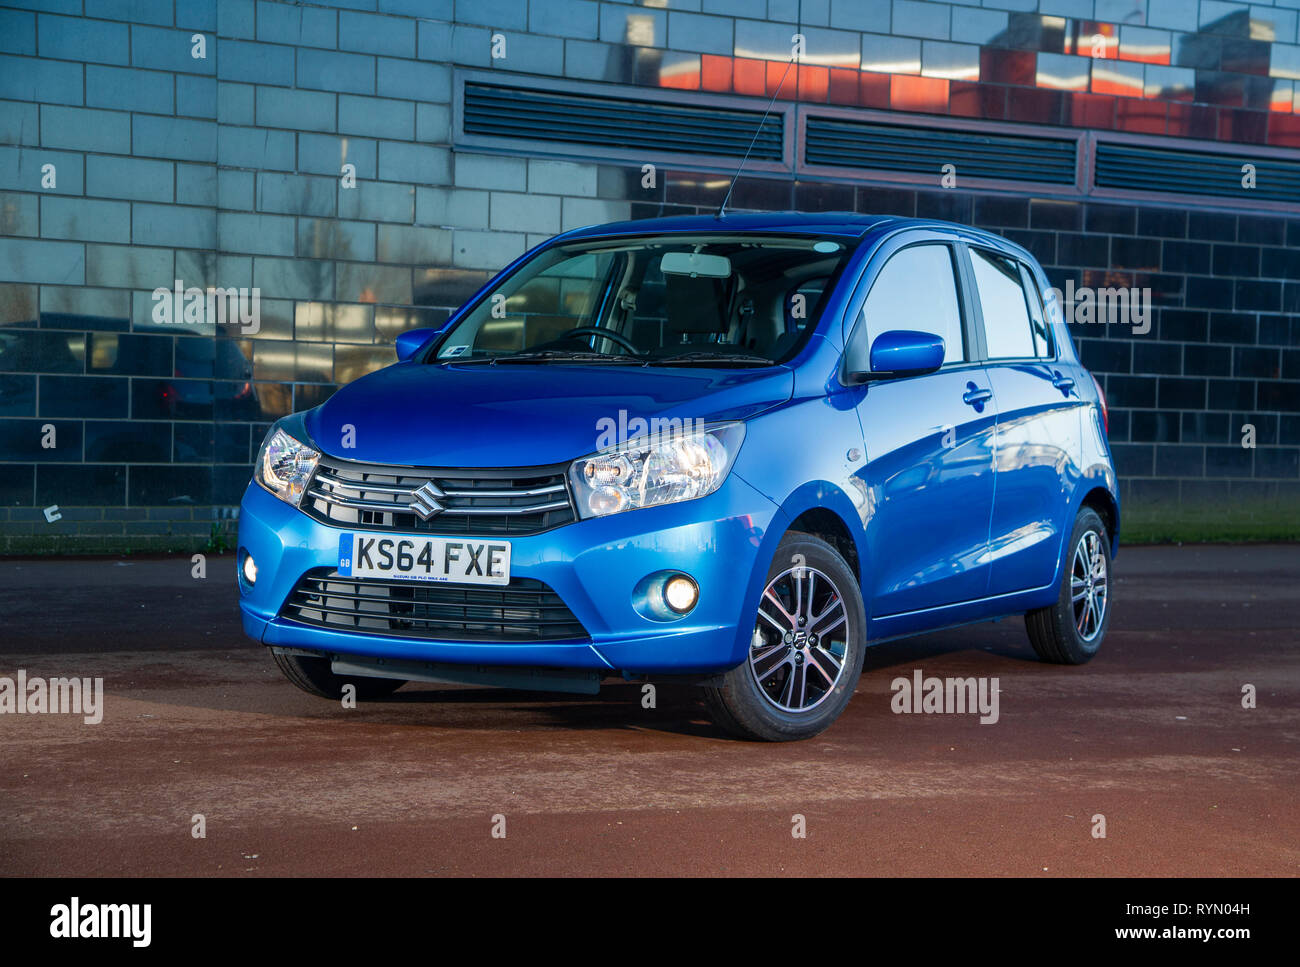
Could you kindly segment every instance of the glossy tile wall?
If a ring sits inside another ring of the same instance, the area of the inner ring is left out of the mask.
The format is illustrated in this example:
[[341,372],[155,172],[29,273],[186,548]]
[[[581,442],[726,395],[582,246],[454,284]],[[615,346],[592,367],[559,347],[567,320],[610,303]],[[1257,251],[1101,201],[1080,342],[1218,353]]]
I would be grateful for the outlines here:
[[[1284,151],[1300,148],[1300,0],[1248,5],[1200,0],[989,0],[982,5],[911,0],[674,0],[641,4],[576,0],[375,0],[296,4],[239,0],[45,0],[0,6],[0,551],[202,545],[218,513],[236,503],[264,428],[279,415],[319,403],[337,386],[390,361],[396,333],[439,321],[494,271],[531,244],[574,225],[716,205],[719,177],[678,167],[647,194],[630,168],[600,163],[578,145],[566,161],[534,153],[484,154],[455,147],[454,70],[465,68],[667,91],[687,104],[706,94],[763,97],[776,89],[798,32],[805,52],[780,97],[802,102],[965,118],[1214,140]],[[1294,499],[1300,474],[1300,215],[1163,201],[1105,205],[1028,195],[900,188],[863,171],[855,184],[753,176],[737,188],[738,208],[841,208],[939,215],[1000,229],[1032,246],[1056,278],[1146,280],[1157,294],[1154,328],[1144,337],[1080,331],[1084,357],[1104,377],[1114,405],[1113,432],[1132,507],[1212,503],[1228,495],[1270,501]],[[155,291],[182,288],[259,291],[257,326],[215,323],[203,313],[162,320]],[[1258,427],[1257,450],[1240,448],[1241,423]]]

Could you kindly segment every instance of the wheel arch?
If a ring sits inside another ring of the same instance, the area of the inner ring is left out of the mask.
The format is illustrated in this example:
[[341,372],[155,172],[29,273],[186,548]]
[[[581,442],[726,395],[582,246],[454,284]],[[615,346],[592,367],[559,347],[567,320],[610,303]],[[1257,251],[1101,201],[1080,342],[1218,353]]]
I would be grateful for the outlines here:
[[1110,540],[1112,558],[1117,554],[1119,542],[1119,511],[1118,504],[1113,495],[1108,489],[1102,486],[1094,486],[1085,493],[1080,502],[1080,509],[1087,507],[1094,510],[1101,518],[1107,529]]
[[844,559],[857,580],[861,590],[863,579],[858,547],[847,525],[836,512],[826,507],[813,507],[804,511],[791,522],[787,530],[808,533],[818,537],[830,544]]
[[869,559],[866,553],[866,534],[863,523],[864,513],[841,487],[827,481],[814,481],[801,486],[785,500],[780,509],[788,521],[787,531],[801,531],[813,534],[825,540],[843,556],[858,582],[860,590],[869,587]]

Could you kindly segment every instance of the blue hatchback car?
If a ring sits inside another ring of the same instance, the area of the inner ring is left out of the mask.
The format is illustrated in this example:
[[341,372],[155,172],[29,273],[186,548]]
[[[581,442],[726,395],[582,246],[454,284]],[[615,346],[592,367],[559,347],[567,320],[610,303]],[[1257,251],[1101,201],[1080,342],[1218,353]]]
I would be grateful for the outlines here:
[[1096,654],[1109,624],[1120,511],[1101,388],[1078,361],[1057,300],[1032,255],[998,236],[943,222],[855,214],[779,214],[676,217],[591,227],[560,235],[513,262],[439,328],[399,336],[396,363],[345,386],[319,407],[281,419],[268,433],[242,504],[237,557],[243,623],[295,685],[320,696],[378,697],[414,680],[595,693],[606,676],[697,683],[717,724],[740,736],[769,740],[805,739],[829,727],[853,695],[869,643],[965,623],[1024,613],[1030,642],[1042,660],[1079,665]]

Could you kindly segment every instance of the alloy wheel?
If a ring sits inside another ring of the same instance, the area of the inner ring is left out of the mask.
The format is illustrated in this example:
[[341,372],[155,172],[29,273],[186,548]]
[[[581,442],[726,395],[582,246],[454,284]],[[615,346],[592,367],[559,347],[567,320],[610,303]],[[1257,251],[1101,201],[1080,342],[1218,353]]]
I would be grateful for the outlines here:
[[848,612],[838,588],[826,574],[810,566],[790,568],[774,577],[762,594],[749,655],[749,667],[760,692],[775,708],[788,713],[809,712],[827,698],[845,673],[847,646],[851,630]]
[[1071,600],[1076,630],[1081,640],[1089,642],[1096,638],[1102,626],[1107,605],[1108,581],[1107,563],[1100,535],[1090,529],[1081,536],[1074,552],[1071,571]]

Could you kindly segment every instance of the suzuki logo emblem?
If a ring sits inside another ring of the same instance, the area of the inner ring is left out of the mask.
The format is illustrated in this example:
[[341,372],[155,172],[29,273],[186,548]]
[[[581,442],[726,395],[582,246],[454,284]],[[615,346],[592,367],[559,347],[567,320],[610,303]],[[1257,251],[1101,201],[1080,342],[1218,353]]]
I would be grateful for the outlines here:
[[412,492],[412,499],[408,508],[422,519],[427,521],[435,515],[442,512],[444,508],[438,498],[446,496],[432,481],[428,481]]

